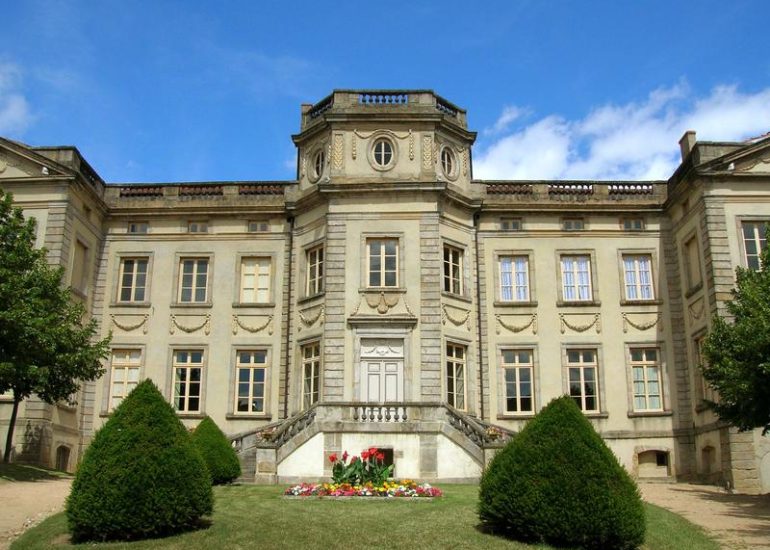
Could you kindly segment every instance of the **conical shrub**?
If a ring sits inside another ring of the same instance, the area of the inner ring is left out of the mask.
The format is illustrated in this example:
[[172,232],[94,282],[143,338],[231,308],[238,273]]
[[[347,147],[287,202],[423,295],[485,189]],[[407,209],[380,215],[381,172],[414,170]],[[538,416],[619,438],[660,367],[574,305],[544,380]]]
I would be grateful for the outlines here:
[[234,450],[225,435],[211,418],[206,416],[195,429],[192,435],[193,442],[201,454],[207,466],[214,485],[230,483],[241,475],[240,463]]
[[151,381],[145,380],[133,390],[113,413],[107,423],[97,432],[78,469],[66,506],[68,524],[73,540],[127,540],[162,536],[192,528],[198,524],[201,517],[212,513],[213,499],[210,477],[202,457],[194,446],[188,433],[169,404]]
[[483,473],[480,488],[479,513],[481,521],[492,530],[508,537],[527,542],[544,542],[557,546],[611,549],[627,549],[639,547],[644,541],[645,511],[636,485],[570,397],[564,396],[551,402],[505,447],[495,456]]

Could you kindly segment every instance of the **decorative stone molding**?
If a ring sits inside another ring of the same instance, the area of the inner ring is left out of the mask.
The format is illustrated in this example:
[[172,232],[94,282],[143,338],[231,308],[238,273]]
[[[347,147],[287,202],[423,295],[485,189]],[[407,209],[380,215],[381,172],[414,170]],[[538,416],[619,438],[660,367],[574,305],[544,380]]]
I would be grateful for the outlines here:
[[434,155],[433,151],[432,136],[428,135],[424,135],[422,141],[422,159],[423,169],[430,169],[433,165],[433,161]]
[[332,159],[333,165],[336,170],[340,170],[343,168],[344,158],[344,138],[343,134],[339,133],[334,135],[334,141]]
[[[131,332],[142,327],[142,333],[147,335],[148,329],[148,324],[149,314],[137,315],[122,315],[119,317],[126,317],[135,321],[133,323],[129,320],[123,321],[119,321],[115,314],[111,314],[110,317],[113,325],[119,329],[126,332]],[[137,317],[140,320],[136,321]]]
[[[467,329],[471,331],[471,324],[470,319],[471,315],[471,311],[454,307],[455,306],[447,306],[446,304],[442,304],[441,314],[442,318],[442,324],[446,326],[447,320],[456,326],[467,325]],[[459,316],[453,315],[451,311],[453,309],[460,311]]]
[[[299,332],[305,328],[311,328],[317,321],[321,327],[325,319],[325,305],[321,303],[321,305],[308,308],[307,309],[298,311],[298,316],[301,322],[298,326],[297,331]],[[309,312],[317,308],[317,310],[312,314]]]
[[188,319],[191,321],[202,316],[198,315],[178,315],[172,314],[170,317],[170,334],[174,335],[177,329],[187,333],[193,333],[202,329],[205,335],[210,335],[210,324],[211,314],[205,314],[201,323],[196,325],[181,324],[179,319],[182,318]]
[[645,314],[636,314],[622,313],[623,325],[623,332],[627,334],[629,326],[640,331],[645,331],[656,326],[662,329],[662,317],[660,313],[656,314],[652,320],[644,321],[636,321],[632,320],[632,316],[641,315],[647,315]]
[[353,134],[351,140],[351,156],[352,160],[356,160],[357,156],[357,130],[354,129]]
[[496,333],[501,335],[501,327],[512,333],[519,333],[530,328],[532,329],[532,334],[536,335],[538,330],[538,320],[537,313],[532,313],[534,314],[505,316],[508,317],[512,317],[515,319],[523,319],[523,324],[514,324],[505,320],[501,314],[496,314],[495,316],[497,323]]
[[401,299],[402,292],[389,292],[381,291],[379,292],[362,292],[359,302],[349,316],[348,321],[352,323],[358,322],[371,321],[378,319],[382,321],[405,322],[408,324],[415,324],[417,319],[408,304],[405,297]]
[[[236,314],[232,314],[232,334],[237,336],[239,329],[241,329],[250,333],[257,333],[266,329],[269,335],[273,335],[273,325],[272,323],[274,316],[273,314],[268,315],[266,320],[261,325],[249,325],[240,319],[247,316],[240,316]],[[253,318],[255,319],[262,316],[249,316],[249,318]]]
[[567,318],[568,314],[561,313],[559,314],[560,322],[560,330],[563,335],[565,333],[567,328],[575,332],[582,333],[594,327],[597,334],[601,334],[601,321],[599,313],[593,314],[570,314],[569,316],[573,318],[585,319],[589,319],[588,323],[579,324],[578,319],[571,320]]
[[703,299],[704,298],[700,298],[688,306],[688,313],[690,317],[690,321],[693,322],[703,319],[705,311],[705,303]]
[[414,151],[414,136],[412,131],[410,128],[409,133],[409,157],[410,161],[413,161],[415,156]]

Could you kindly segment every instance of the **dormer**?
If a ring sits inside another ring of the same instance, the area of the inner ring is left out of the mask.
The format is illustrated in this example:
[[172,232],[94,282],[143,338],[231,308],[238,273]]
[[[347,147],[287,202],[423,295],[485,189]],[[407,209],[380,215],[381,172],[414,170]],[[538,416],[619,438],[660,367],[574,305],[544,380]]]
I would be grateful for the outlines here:
[[446,183],[468,188],[471,180],[470,149],[476,137],[475,132],[468,131],[465,111],[428,90],[337,90],[316,104],[302,106],[300,133],[292,137],[298,149],[298,179],[301,189],[320,188],[336,189],[340,187],[407,186]]

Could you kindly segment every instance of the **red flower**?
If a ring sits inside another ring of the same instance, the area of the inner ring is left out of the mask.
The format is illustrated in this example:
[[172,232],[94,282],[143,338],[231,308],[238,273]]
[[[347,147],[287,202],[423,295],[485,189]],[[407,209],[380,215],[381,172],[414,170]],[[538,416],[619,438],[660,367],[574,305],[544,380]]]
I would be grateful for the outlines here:
[[364,461],[368,460],[370,452],[365,450],[361,452],[361,457]]
[[377,453],[378,449],[379,448],[374,447],[370,447],[372,448],[369,448],[369,455],[373,456]]
[[379,451],[376,455],[376,459],[379,461],[384,461],[385,456],[384,453],[380,452]]
[[347,461],[348,455],[347,451],[344,451],[342,457],[342,461],[345,462]]
[[332,464],[333,463],[337,462],[337,456],[336,454],[333,454],[329,455],[329,460]]

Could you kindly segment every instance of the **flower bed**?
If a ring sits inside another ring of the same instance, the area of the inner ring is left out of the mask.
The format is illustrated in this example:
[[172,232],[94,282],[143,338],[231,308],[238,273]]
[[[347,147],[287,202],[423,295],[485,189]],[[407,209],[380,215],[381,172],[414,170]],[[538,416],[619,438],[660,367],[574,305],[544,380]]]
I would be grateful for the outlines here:
[[411,480],[395,480],[393,481],[386,481],[378,485],[371,483],[358,484],[354,485],[347,483],[330,483],[312,484],[304,483],[289,487],[283,495],[301,497],[382,497],[389,498],[400,497],[421,498],[442,496],[441,490],[428,484],[418,484]]

